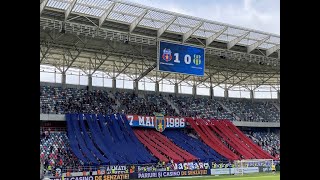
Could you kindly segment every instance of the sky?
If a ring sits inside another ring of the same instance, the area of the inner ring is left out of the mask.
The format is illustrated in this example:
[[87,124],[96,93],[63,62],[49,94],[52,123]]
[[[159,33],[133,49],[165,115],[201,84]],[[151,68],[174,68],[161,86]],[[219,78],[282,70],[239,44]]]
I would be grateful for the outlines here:
[[210,20],[229,24],[253,29],[275,34],[280,35],[280,0],[125,0],[144,5],[166,10]]

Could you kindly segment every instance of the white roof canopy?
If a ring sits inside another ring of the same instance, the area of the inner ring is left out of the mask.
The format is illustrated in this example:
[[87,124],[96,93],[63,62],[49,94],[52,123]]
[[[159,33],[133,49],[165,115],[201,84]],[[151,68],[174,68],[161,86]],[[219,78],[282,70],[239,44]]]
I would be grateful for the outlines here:
[[206,39],[206,45],[208,45],[215,40],[224,42],[228,44],[228,48],[238,45],[244,46],[248,48],[248,53],[257,48],[267,50],[267,55],[280,49],[280,36],[278,35],[250,29],[217,22],[195,17],[180,14],[163,10],[145,6],[130,2],[115,0],[45,0],[40,3],[40,15],[44,9],[63,11],[66,19],[72,14],[80,15],[99,19],[99,27],[106,21],[113,21],[130,25],[130,31],[133,31],[137,27],[141,27],[149,29],[157,30],[159,37],[165,32],[168,32],[182,35],[184,41],[191,37],[196,37]]

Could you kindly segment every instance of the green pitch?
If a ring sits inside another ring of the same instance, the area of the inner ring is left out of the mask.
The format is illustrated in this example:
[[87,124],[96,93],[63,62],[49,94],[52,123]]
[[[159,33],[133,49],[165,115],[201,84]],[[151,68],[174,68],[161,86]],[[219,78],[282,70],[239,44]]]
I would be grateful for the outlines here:
[[[231,175],[233,176],[228,175],[212,176],[205,176],[199,177],[193,176],[179,177],[163,178],[159,179],[162,180],[280,180],[280,173],[276,173],[275,175],[271,173],[260,173],[256,174],[251,174],[240,176],[242,175]],[[153,180],[155,180],[154,178]],[[159,180],[158,178],[157,179]]]

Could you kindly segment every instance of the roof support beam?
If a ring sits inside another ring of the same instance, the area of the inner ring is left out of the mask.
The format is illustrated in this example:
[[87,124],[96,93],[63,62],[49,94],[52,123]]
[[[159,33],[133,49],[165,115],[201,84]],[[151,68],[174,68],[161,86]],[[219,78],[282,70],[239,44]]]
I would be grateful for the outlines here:
[[147,8],[142,14],[133,21],[130,25],[129,32],[131,33],[136,27],[142,19],[148,12]]
[[250,33],[248,32],[245,33],[239,37],[234,39],[235,40],[233,40],[229,42],[228,41],[227,48],[228,49],[230,49],[245,37]]
[[109,15],[116,4],[116,2],[113,2],[107,10],[106,8],[106,10],[102,16],[100,17],[99,22],[99,26],[100,28],[103,23],[104,23],[108,16]]
[[170,75],[170,73],[167,73],[167,74],[163,76],[158,80],[156,81],[159,82],[163,80],[163,79]]
[[202,20],[199,24],[187,32],[183,34],[183,42],[182,40],[183,44],[194,32],[202,26],[204,22]]
[[179,81],[178,84],[179,84],[184,81],[192,75],[188,75],[186,76]]
[[252,44],[247,47],[247,53],[249,53],[255,49],[271,37],[269,36],[265,37],[265,38],[258,41]]
[[177,16],[174,17],[168,22],[159,29],[158,28],[157,34],[158,39],[167,29],[177,18]]
[[65,13],[65,19],[66,21],[69,16],[76,3],[78,0],[73,0],[66,10]]
[[223,71],[224,70],[219,70],[214,73],[206,73],[208,76],[205,78],[196,83],[198,85],[205,82],[207,79],[210,79],[210,82],[212,85],[211,80],[214,76],[215,75]]
[[266,50],[266,56],[268,56],[272,54],[274,52],[280,49],[280,44],[278,45],[276,45]]
[[42,48],[41,44],[40,47],[40,52],[42,56],[41,55],[40,64],[41,64],[44,59],[45,59],[48,54],[50,48],[51,48],[49,44],[46,46],[46,50],[44,51],[43,49],[45,48]]
[[259,82],[253,90],[255,90],[262,85],[263,85],[269,80],[273,77],[277,75],[279,72],[278,70],[275,74],[271,74],[270,77],[268,74],[268,78],[264,79],[265,78],[260,79],[263,80]]
[[206,39],[206,46],[208,46],[217,38],[224,32],[226,31],[228,27],[227,26],[221,30],[218,32],[217,32],[211,36]]
[[252,77],[253,74],[247,74],[247,76],[243,78],[243,77],[239,79],[240,80],[234,83],[230,86],[227,88],[229,89],[235,86],[236,85],[240,85],[240,83],[245,81],[247,79],[251,77]]
[[[238,74],[239,73],[240,73],[238,69],[237,71],[236,71],[229,76],[228,74],[228,70],[226,73],[227,73],[226,77],[222,72],[221,74],[225,79],[224,80],[219,82],[218,84],[213,87],[213,88],[219,86],[221,84],[222,84]],[[248,68],[252,66],[252,64],[251,64],[247,66],[242,69],[240,70],[242,71],[246,71],[244,70],[250,69]]]
[[[94,74],[101,66],[106,60],[107,62],[107,60],[110,55],[108,55],[104,58],[102,59],[98,58],[97,54],[95,54],[95,63],[93,64],[90,57],[89,61],[90,59],[90,61],[94,66],[92,74]],[[96,61],[97,59],[99,62],[98,64]]]
[[124,65],[125,65],[123,69],[119,72],[118,73],[115,77],[117,77],[122,73],[133,63],[135,59],[132,59],[128,64],[124,63]]
[[48,2],[48,0],[43,0],[40,4],[40,15],[41,15],[44,9]]
[[155,68],[156,68],[157,64],[156,61],[154,64],[147,69],[142,73],[139,75],[140,76],[133,81],[139,81],[150,72]]

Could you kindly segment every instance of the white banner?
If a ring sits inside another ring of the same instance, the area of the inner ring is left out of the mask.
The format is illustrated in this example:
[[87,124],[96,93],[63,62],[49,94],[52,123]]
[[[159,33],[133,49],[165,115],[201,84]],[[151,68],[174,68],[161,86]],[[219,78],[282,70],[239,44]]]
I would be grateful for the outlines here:
[[[238,173],[236,174],[241,174],[241,172],[239,168],[218,168],[216,169],[211,169],[211,175],[216,175],[229,174],[233,174]],[[255,173],[259,172],[259,168],[257,167],[246,167],[244,168],[243,169],[243,173],[246,174],[251,173]]]
[[[247,167],[243,168],[243,174],[254,173],[255,173],[259,172],[259,168],[257,167]],[[241,174],[241,172],[239,168],[236,168],[235,171],[235,173],[237,173]]]

